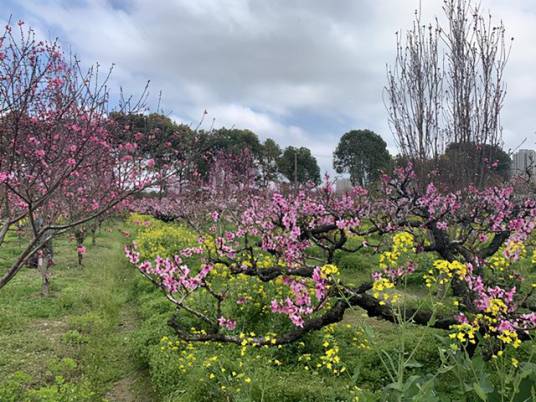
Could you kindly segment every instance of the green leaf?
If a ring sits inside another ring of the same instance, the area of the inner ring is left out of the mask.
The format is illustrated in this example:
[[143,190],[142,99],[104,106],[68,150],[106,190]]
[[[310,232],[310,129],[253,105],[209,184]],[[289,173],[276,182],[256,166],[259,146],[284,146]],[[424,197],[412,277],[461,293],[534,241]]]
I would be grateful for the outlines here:
[[361,371],[359,367],[356,367],[354,370],[351,378],[354,384],[356,384],[360,374],[360,370]]
[[398,382],[393,382],[395,383],[391,383],[384,387],[385,390],[395,390],[401,392],[402,392],[403,388],[403,384],[399,384]]
[[418,368],[423,367],[423,364],[420,363],[414,360],[411,360],[405,363],[405,367],[410,368]]
[[519,384],[518,392],[515,396],[514,401],[518,402],[522,402],[533,401],[536,396],[536,366],[532,363],[526,363],[523,365],[523,369],[519,375],[521,380]]
[[446,373],[450,371],[454,368],[455,368],[455,365],[450,365],[446,366],[444,365],[437,369],[437,373],[442,374]]
[[487,393],[480,385],[479,383],[474,383],[473,385],[473,389],[478,396],[479,396],[481,400],[486,401],[488,400]]

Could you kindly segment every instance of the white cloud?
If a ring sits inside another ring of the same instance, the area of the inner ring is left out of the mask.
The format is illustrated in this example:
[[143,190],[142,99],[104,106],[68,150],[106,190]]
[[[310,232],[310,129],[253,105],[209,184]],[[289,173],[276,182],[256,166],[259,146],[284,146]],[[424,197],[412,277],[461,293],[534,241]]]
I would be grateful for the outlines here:
[[[109,0],[27,0],[17,3],[18,9],[8,11],[27,20],[43,32],[56,33],[88,62],[98,61],[105,65],[116,63],[115,82],[132,91],[140,91],[146,79],[151,79],[153,95],[163,89],[163,108],[186,122],[197,122],[206,108],[219,125],[249,128],[264,138],[271,137],[283,144],[307,145],[318,158],[323,170],[330,169],[332,153],[340,135],[351,128],[369,128],[381,134],[393,150],[394,142],[388,129],[382,94],[385,81],[385,65],[393,60],[395,53],[395,32],[409,27],[419,0],[402,1],[384,0],[343,0],[332,2],[317,0],[270,0]],[[536,35],[536,2],[529,0],[481,0],[481,7],[504,21],[508,31],[515,39],[505,79],[509,89],[503,113],[506,147],[515,147],[525,137],[530,136],[528,143],[533,147],[536,116],[532,111],[536,98],[536,53],[532,42]],[[426,0],[421,5],[425,21],[441,12],[441,0]]]

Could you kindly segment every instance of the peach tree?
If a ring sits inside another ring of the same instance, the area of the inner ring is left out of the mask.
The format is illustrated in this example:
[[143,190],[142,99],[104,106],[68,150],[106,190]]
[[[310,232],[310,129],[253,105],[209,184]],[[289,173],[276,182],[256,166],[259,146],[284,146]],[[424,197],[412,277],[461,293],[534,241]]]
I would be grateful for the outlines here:
[[[170,323],[179,338],[188,342],[213,342],[260,346],[274,346],[292,343],[309,333],[342,321],[346,310],[359,307],[370,317],[448,331],[452,349],[463,349],[471,356],[479,346],[488,359],[508,347],[517,348],[536,329],[536,314],[531,303],[533,288],[515,268],[520,260],[529,258],[529,238],[536,224],[536,203],[533,198],[517,195],[512,186],[494,187],[481,190],[469,186],[464,192],[441,193],[432,182],[424,190],[416,184],[412,168],[397,168],[392,177],[383,176],[379,190],[372,194],[366,188],[356,187],[344,194],[337,194],[328,180],[322,187],[309,186],[285,193],[244,187],[232,208],[206,210],[204,220],[197,214],[198,241],[196,245],[185,247],[173,256],[147,259],[133,246],[125,249],[129,259],[148,280],[161,290],[177,310]],[[365,250],[378,255],[378,265],[369,280],[356,284],[335,263],[337,253],[357,253]],[[399,290],[409,278],[417,278],[428,293],[428,303],[406,303],[404,293]],[[451,301],[449,310],[438,308],[446,300]],[[236,184],[229,183],[228,190],[237,189]]]

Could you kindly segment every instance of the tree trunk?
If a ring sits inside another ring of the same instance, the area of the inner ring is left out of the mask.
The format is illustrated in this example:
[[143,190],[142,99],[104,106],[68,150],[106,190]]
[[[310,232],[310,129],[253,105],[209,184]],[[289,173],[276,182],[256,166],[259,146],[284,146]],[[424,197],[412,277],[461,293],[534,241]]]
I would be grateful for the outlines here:
[[[78,263],[79,267],[82,267],[83,265],[83,253],[79,251],[77,252],[78,258]],[[78,245],[77,249],[80,249],[78,248],[82,246],[83,245]]]
[[83,243],[85,239],[85,233],[84,229],[79,229],[75,231],[75,238],[77,242],[77,246],[78,266],[82,267],[83,258],[85,250]]
[[50,270],[49,271],[50,265],[50,256],[46,247],[39,251],[37,267],[41,275],[42,279],[42,285],[41,292],[44,297],[49,296]]
[[92,244],[94,246],[96,246],[96,240],[97,224],[95,223],[91,226]]

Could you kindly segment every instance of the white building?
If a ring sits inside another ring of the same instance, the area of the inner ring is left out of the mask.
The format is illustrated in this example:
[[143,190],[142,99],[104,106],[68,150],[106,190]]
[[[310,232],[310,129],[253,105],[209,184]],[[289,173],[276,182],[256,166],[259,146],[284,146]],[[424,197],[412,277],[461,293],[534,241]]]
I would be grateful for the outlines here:
[[512,170],[512,176],[526,175],[530,171],[532,177],[536,177],[536,151],[527,149],[520,149],[513,155],[511,168]]

